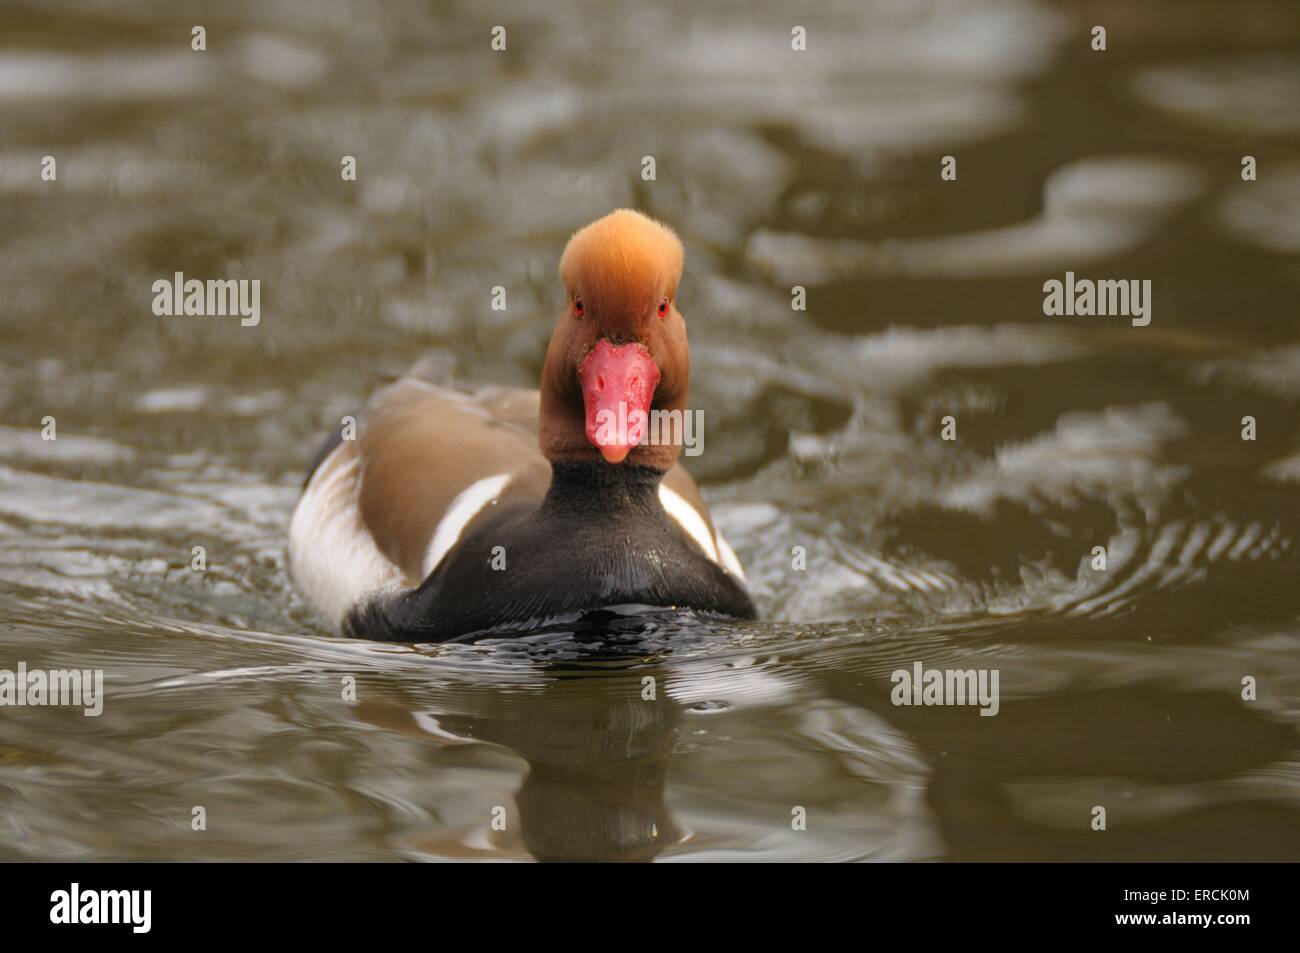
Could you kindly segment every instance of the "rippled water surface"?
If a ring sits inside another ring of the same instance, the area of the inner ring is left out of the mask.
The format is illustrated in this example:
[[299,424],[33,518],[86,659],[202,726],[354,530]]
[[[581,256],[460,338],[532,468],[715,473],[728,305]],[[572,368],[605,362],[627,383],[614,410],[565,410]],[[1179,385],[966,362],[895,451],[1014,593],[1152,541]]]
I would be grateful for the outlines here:
[[[103,668],[108,696],[100,718],[69,709],[0,708],[0,857],[7,859],[1300,859],[1300,596],[1296,562],[1300,517],[1300,22],[1293,2],[828,2],[792,13],[775,4],[384,4],[245,1],[211,4],[8,3],[0,42],[0,668]],[[572,229],[622,204],[673,223],[688,246],[681,305],[691,331],[694,402],[706,415],[705,454],[688,462],[748,572],[764,621],[734,625],[633,608],[476,645],[387,646],[335,638],[290,586],[285,566],[286,525],[307,463],[327,429],[426,352],[461,379],[534,386],[560,297],[554,266]],[[262,320],[154,317],[151,283],[174,274],[261,280]],[[1043,316],[1043,281],[1065,275],[1152,281],[1152,320]],[[893,706],[891,672],[923,666],[999,671],[1000,711]],[[790,52],[792,24],[808,26],[809,51]],[[1088,49],[1094,23],[1109,25],[1107,52]],[[207,25],[208,51],[189,51],[192,24]],[[508,52],[489,50],[493,24],[508,26]],[[940,181],[941,156],[958,157],[958,180]],[[1241,181],[1241,156],[1257,157],[1259,181]],[[341,156],[357,157],[358,181],[341,181]],[[791,311],[793,284],[807,287],[807,311]],[[38,176],[45,154],[58,159],[56,182]],[[640,179],[643,155],[656,156],[657,181]],[[209,569],[189,569],[199,544]]]

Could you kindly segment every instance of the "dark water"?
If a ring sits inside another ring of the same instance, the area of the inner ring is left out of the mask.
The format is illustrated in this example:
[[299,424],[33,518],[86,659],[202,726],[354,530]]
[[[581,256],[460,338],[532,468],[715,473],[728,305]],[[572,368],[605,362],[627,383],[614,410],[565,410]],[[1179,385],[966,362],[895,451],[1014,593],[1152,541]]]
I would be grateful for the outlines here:
[[[1294,3],[831,2],[790,12],[775,4],[385,4],[246,1],[209,4],[6,3],[0,25],[0,668],[101,668],[108,693],[101,717],[66,708],[0,708],[0,857],[80,859],[1300,859],[1300,602],[1296,558],[1300,519],[1300,20]],[[445,647],[376,645],[333,638],[288,583],[285,532],[303,470],[324,431],[421,354],[432,352],[464,379],[534,386],[559,299],[555,261],[572,229],[622,204],[645,208],[681,231],[689,260],[680,299],[692,336],[695,403],[706,415],[705,453],[690,463],[747,570],[765,621],[728,626],[665,613],[564,621],[527,637]],[[261,280],[261,320],[154,317],[152,282],[174,274]],[[1043,316],[1043,282],[1065,276],[1151,280],[1151,319]],[[1001,708],[893,706],[891,672],[923,667],[997,670]],[[1108,51],[1089,50],[1092,25],[1108,25]],[[208,51],[188,49],[194,23],[208,27]],[[494,24],[508,26],[508,52],[489,50]],[[793,24],[808,27],[808,51],[790,52]],[[957,157],[957,181],[940,181],[941,156]],[[357,157],[358,181],[341,181],[341,156]],[[1257,158],[1258,181],[1241,181],[1241,156]],[[57,181],[40,180],[42,156],[57,157]],[[794,284],[807,287],[808,310],[791,311]],[[657,180],[640,180],[642,156],[656,156]],[[508,290],[507,311],[489,307],[495,285]],[[189,569],[200,544],[209,569]]]

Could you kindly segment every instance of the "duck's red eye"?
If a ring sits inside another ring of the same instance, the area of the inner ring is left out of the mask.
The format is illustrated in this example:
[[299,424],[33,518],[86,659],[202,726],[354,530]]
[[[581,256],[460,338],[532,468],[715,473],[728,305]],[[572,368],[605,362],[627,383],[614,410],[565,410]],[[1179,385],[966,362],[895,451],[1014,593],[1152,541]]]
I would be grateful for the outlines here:
[[585,305],[579,297],[575,296],[574,301],[574,313],[576,317],[581,318],[585,313]]
[[658,308],[658,313],[661,318],[667,317],[669,305],[667,297],[660,301]]

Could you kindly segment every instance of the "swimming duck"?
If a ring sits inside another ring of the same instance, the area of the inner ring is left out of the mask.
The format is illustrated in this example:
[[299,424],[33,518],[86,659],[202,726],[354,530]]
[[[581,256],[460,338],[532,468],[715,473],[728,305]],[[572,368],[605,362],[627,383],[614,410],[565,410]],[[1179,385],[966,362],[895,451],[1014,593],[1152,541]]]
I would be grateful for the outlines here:
[[289,551],[292,578],[313,604],[348,636],[389,641],[428,642],[453,640],[561,614],[626,604],[680,607],[737,618],[756,616],[740,563],[712,522],[696,485],[678,461],[680,442],[649,439],[653,414],[688,413],[689,357],[685,322],[675,302],[685,254],[673,230],[638,212],[621,208],[574,233],[559,262],[566,303],[547,349],[539,391],[491,386],[467,392],[407,376],[376,393],[358,423],[354,439],[337,440],[310,474],[291,520]]

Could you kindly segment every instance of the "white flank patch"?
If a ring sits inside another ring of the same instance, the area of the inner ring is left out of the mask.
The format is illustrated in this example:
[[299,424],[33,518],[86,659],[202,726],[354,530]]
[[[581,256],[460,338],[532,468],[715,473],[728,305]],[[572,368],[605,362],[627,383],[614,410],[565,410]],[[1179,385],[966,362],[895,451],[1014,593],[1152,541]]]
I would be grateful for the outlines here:
[[498,498],[512,479],[510,473],[480,479],[456,496],[438,525],[426,553],[423,569],[426,577],[434,570],[459,539],[466,526],[483,508]]
[[354,604],[371,592],[398,587],[402,579],[400,570],[379,551],[360,515],[357,498],[359,465],[354,445],[342,444],[330,454],[313,475],[294,512],[290,527],[289,557],[291,573],[297,585],[322,614],[337,624]]
[[719,554],[707,524],[699,512],[682,497],[662,483],[659,484],[659,498],[665,510],[679,525],[701,548],[711,561],[720,563]]
[[743,568],[733,549],[725,539],[720,530],[716,532],[716,540],[722,567],[742,581],[747,581]]

